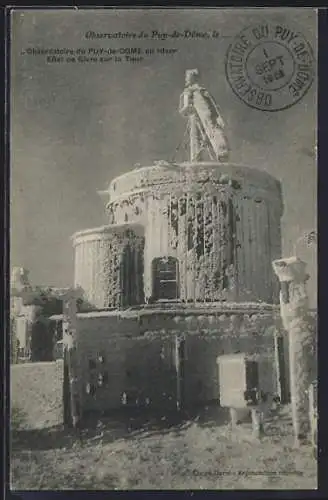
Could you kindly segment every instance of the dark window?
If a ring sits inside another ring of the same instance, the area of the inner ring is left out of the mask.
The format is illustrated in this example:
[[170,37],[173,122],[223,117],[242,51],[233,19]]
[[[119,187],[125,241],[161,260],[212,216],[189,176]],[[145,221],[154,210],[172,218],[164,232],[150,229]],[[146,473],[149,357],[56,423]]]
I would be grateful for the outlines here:
[[166,258],[158,258],[153,260],[153,296],[155,300],[166,299],[176,299],[179,297],[178,280],[178,260],[172,257]]

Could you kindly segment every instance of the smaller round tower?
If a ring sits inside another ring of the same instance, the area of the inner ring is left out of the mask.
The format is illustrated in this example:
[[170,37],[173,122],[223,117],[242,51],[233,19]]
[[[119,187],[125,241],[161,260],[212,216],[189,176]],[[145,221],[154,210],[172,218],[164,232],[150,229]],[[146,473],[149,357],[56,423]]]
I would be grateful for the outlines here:
[[144,241],[144,228],[139,224],[115,224],[86,230],[75,233],[72,238],[75,252],[74,286],[81,287],[84,291],[86,300],[95,307],[100,309],[112,307],[122,307],[144,303],[143,278],[143,271],[144,261],[143,257]]

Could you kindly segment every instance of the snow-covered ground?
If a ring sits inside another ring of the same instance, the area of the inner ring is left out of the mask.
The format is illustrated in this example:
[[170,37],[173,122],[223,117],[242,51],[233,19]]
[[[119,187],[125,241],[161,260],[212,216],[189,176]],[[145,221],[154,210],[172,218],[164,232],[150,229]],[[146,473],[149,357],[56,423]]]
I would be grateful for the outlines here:
[[80,441],[61,426],[61,381],[58,363],[36,363],[12,367],[11,375],[13,423],[20,419],[21,430],[12,431],[11,474],[12,489],[243,489],[315,489],[317,485],[317,465],[312,455],[311,445],[307,445],[298,450],[293,449],[292,426],[288,407],[281,409],[280,413],[272,416],[266,421],[265,428],[266,435],[260,443],[251,439],[251,423],[244,423],[233,433],[230,428],[227,412],[217,407],[210,407],[186,418],[183,422],[171,421],[167,418],[147,420],[142,415],[117,419],[111,418],[93,419],[83,433]]

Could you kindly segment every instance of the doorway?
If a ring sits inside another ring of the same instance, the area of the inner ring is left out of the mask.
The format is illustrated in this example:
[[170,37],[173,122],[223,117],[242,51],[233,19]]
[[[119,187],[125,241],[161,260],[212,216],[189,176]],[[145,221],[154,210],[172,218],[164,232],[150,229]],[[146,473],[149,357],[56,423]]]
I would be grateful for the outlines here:
[[178,259],[172,257],[153,258],[152,265],[153,289],[152,295],[154,300],[174,300],[179,298],[178,267]]

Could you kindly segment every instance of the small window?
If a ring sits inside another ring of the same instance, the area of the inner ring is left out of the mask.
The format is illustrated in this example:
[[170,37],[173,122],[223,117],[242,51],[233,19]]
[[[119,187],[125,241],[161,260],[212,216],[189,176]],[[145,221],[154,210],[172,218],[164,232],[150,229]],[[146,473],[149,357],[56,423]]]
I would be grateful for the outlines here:
[[128,222],[128,215],[126,212],[124,218],[125,222]]

